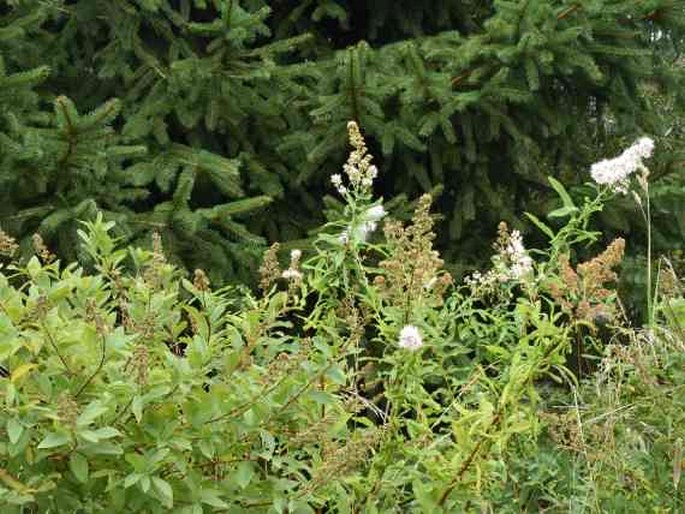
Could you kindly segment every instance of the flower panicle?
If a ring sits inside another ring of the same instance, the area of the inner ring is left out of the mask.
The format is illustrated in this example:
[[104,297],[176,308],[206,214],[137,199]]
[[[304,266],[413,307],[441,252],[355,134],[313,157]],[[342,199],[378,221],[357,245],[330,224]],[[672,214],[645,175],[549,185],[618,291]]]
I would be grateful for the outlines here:
[[648,137],[642,137],[618,156],[611,159],[604,159],[592,165],[590,169],[590,173],[594,181],[599,185],[604,185],[617,192],[626,193],[628,188],[628,182],[631,175],[639,170],[647,171],[642,161],[651,157],[655,146],[654,141]]

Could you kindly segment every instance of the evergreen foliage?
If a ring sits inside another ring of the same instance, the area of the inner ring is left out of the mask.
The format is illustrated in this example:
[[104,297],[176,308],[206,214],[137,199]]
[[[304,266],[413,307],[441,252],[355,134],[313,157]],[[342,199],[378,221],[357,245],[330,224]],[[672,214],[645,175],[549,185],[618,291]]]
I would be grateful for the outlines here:
[[[524,209],[539,214],[550,210],[551,194],[545,177],[551,172],[570,183],[583,181],[576,171],[644,132],[665,137],[674,124],[658,103],[682,107],[682,68],[675,65],[685,26],[684,4],[681,0],[493,1],[403,1],[320,0],[279,2],[211,0],[14,0],[0,10],[0,52],[3,58],[0,193],[0,225],[27,240],[37,229],[60,254],[75,250],[73,220],[101,208],[133,243],[151,230],[160,231],[169,254],[189,267],[202,266],[216,278],[232,278],[248,268],[266,240],[300,239],[323,220],[322,208],[340,208],[334,201],[323,202],[329,178],[344,157],[344,126],[350,118],[359,122],[380,159],[381,178],[376,191],[385,196],[444,191],[438,203],[444,218],[440,243],[449,262],[471,262],[484,252],[499,219],[515,220]],[[682,158],[662,151],[664,162],[655,167],[669,190],[655,238],[665,243],[672,234],[672,217],[682,218]],[[629,233],[641,222],[636,215],[613,210],[603,218],[603,229]]]

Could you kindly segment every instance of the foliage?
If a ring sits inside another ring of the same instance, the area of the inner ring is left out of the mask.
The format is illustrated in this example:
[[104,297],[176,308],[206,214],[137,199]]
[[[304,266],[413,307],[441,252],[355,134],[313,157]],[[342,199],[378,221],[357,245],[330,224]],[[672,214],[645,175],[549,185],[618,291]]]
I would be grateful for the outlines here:
[[[682,42],[683,12],[680,1],[444,1],[423,2],[318,0],[295,2],[170,0],[16,0],[0,10],[1,77],[0,224],[22,240],[28,257],[30,236],[37,231],[66,259],[75,258],[75,220],[102,210],[131,245],[144,245],[152,230],[161,233],[170,260],[191,269],[203,266],[214,280],[247,279],[265,242],[303,239],[324,220],[325,183],[344,152],[343,126],[352,118],[365,127],[370,146],[383,154],[383,172],[374,192],[387,197],[443,192],[437,202],[444,219],[437,244],[451,268],[458,273],[484,260],[486,244],[501,218],[513,224],[523,209],[541,216],[555,199],[545,177],[551,173],[570,185],[580,183],[578,171],[597,155],[605,155],[642,132],[657,134],[663,147],[676,144],[677,113],[682,107],[682,66],[674,65]],[[662,151],[654,189],[665,197],[655,227],[654,241],[664,248],[683,240],[683,228],[671,221],[682,214],[682,160],[678,153]],[[605,210],[600,225],[609,233],[636,233],[641,225],[630,204]],[[396,205],[399,217],[410,211],[406,205]],[[340,208],[329,196],[326,207]],[[67,106],[72,122],[63,117]]]
[[[0,500],[4,512],[80,511],[89,512],[424,512],[576,510],[680,510],[685,499],[681,485],[683,406],[682,344],[683,297],[680,283],[665,265],[654,302],[654,325],[643,331],[629,328],[621,317],[613,284],[623,245],[617,242],[586,262],[577,263],[575,249],[598,240],[588,223],[614,193],[604,186],[577,206],[559,182],[551,181],[565,206],[562,229],[555,231],[532,214],[529,219],[550,239],[544,250],[526,250],[519,234],[502,225],[491,269],[456,287],[435,250],[429,195],[418,199],[411,223],[387,219],[380,237],[377,225],[387,213],[372,193],[376,170],[356,124],[349,123],[352,152],[336,183],[345,205],[342,218],[323,227],[309,256],[293,249],[287,269],[281,269],[276,248],[268,250],[261,268],[260,295],[240,286],[212,290],[205,272],[196,269],[192,279],[167,261],[159,235],[148,250],[121,246],[113,235],[114,223],[99,215],[78,233],[90,263],[61,265],[38,237],[35,254],[26,264],[10,260],[0,274],[0,385],[4,404],[0,417]],[[0,242],[2,254],[16,254],[17,244],[3,232]],[[593,283],[592,294],[582,296],[577,283]]]

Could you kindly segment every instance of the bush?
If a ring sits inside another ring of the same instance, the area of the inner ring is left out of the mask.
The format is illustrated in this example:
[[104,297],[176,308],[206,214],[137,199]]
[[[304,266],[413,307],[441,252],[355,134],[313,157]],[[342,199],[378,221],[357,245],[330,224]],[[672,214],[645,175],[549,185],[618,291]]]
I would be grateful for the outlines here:
[[[624,326],[613,285],[625,242],[618,239],[593,258],[576,264],[573,249],[598,239],[587,227],[592,214],[602,209],[616,183],[602,185],[578,207],[559,182],[551,180],[564,205],[555,214],[568,220],[557,232],[533,216],[529,217],[551,241],[546,251],[526,251],[520,234],[501,224],[492,268],[457,288],[433,248],[433,222],[428,195],[419,198],[410,225],[386,219],[382,239],[376,232],[387,212],[370,192],[377,173],[356,125],[348,126],[353,150],[343,172],[331,179],[345,202],[344,216],[321,230],[312,256],[293,250],[287,268],[281,269],[275,245],[266,254],[260,272],[261,294],[236,285],[213,291],[203,270],[196,270],[191,281],[167,261],[159,237],[149,250],[119,248],[112,234],[113,223],[96,218],[79,233],[88,263],[62,266],[39,239],[35,239],[36,255],[26,263],[10,262],[0,273],[0,360],[7,375],[0,380],[5,406],[0,414],[0,500],[4,512],[425,512],[574,510],[611,511],[679,510],[684,498],[679,486],[682,455],[682,352],[680,292],[652,300],[652,320],[669,320],[642,331]],[[634,169],[646,180],[643,155],[634,158]],[[17,248],[5,234],[0,249],[11,255]]]

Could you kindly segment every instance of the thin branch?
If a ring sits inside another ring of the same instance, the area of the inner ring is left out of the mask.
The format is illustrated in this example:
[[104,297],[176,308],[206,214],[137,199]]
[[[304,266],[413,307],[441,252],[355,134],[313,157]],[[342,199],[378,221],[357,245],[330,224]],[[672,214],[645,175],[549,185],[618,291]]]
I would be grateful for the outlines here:
[[95,370],[90,376],[83,384],[75,395],[77,399],[80,395],[91,382],[95,377],[101,370],[104,364],[106,355],[106,338],[104,334],[101,334],[101,358],[99,364]]

